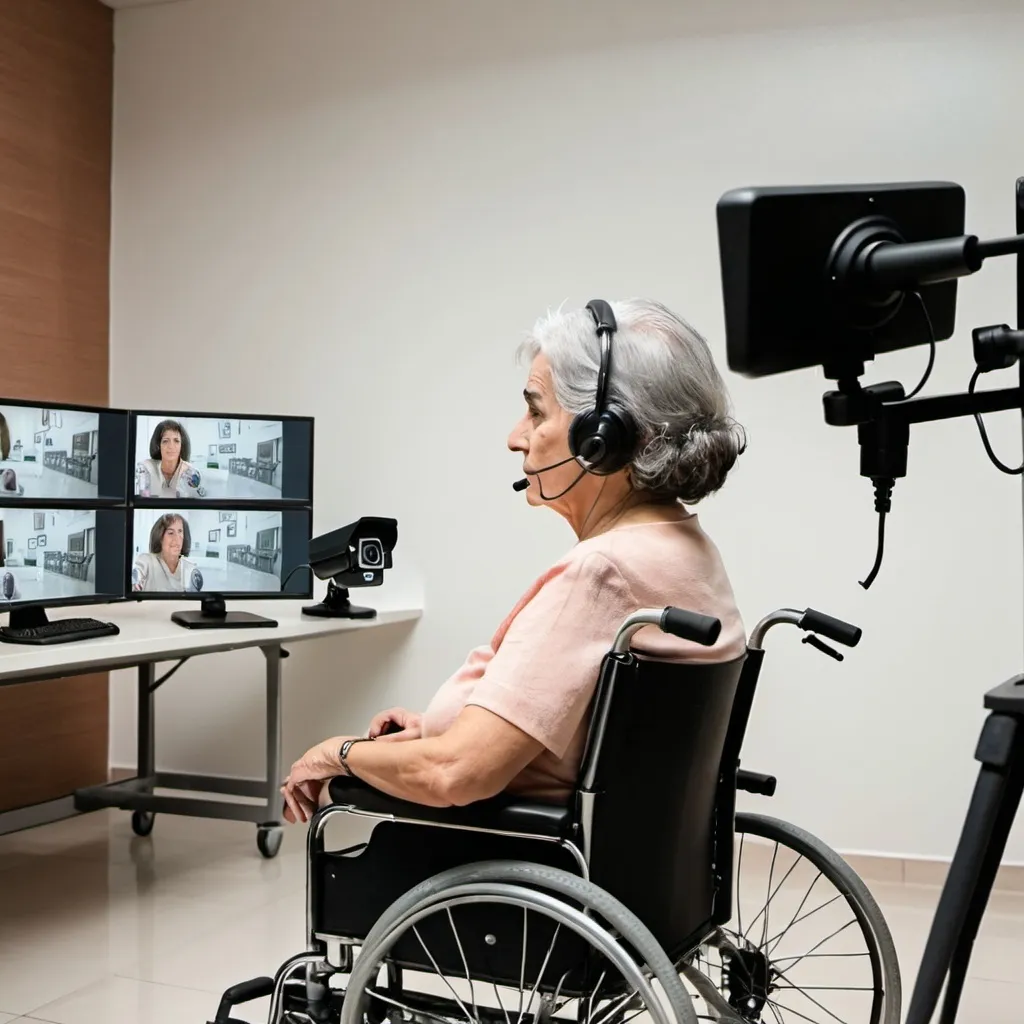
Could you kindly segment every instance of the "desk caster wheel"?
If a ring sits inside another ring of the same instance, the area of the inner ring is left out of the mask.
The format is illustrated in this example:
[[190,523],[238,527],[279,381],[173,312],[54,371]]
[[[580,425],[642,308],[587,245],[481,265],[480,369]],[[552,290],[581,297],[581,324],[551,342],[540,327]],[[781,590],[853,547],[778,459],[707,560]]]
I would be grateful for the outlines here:
[[279,826],[259,826],[257,833],[257,846],[262,856],[267,859],[275,858],[281,848],[283,837],[283,829]]
[[132,813],[131,822],[131,826],[134,833],[138,836],[145,837],[150,835],[154,826],[155,818],[155,814],[151,812],[139,811],[137,810]]

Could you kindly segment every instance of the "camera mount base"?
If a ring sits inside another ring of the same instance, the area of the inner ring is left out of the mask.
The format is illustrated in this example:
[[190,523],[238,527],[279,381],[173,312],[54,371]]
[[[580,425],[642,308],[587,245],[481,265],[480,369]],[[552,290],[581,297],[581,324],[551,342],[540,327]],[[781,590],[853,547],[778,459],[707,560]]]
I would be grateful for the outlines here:
[[327,593],[323,601],[315,605],[303,607],[302,612],[307,615],[319,617],[336,618],[369,619],[376,617],[377,613],[376,609],[351,604],[349,600],[349,593],[348,588],[338,586],[331,579],[328,583]]

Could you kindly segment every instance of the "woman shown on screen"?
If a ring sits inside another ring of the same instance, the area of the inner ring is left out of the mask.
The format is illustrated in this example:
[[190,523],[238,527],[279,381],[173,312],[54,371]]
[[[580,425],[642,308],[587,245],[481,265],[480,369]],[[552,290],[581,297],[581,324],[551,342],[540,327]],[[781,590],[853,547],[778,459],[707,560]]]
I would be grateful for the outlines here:
[[0,600],[9,602],[12,601],[20,600],[22,595],[18,586],[16,578],[12,572],[6,568],[3,551],[0,549]]
[[149,551],[138,555],[133,566],[132,575],[132,592],[200,592],[204,581],[196,563],[188,558],[191,548],[191,538],[188,522],[178,513],[167,513],[158,519],[150,532]]
[[[17,476],[14,470],[10,468],[4,468],[0,473],[0,492],[11,493],[22,495],[24,491],[24,486],[18,484]],[[7,461],[10,455],[11,443],[9,426],[4,415],[0,412],[0,460]]]
[[185,427],[179,421],[168,419],[159,423],[151,436],[149,448],[150,457],[137,465],[136,492],[137,496],[160,498],[203,498],[206,494],[198,470],[188,461],[191,454],[191,442]]

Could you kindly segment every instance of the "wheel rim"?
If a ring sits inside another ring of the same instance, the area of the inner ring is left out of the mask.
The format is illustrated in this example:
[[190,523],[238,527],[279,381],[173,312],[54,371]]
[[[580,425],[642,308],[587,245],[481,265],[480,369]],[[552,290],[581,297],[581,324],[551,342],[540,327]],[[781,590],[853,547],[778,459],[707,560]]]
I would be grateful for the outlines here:
[[737,832],[733,918],[694,956],[693,965],[712,982],[732,1012],[751,1024],[881,1024],[885,996],[882,969],[872,929],[859,902],[826,863],[773,837]]
[[[591,916],[545,893],[499,883],[454,888],[438,899],[407,914],[380,942],[360,955],[343,1007],[342,1024],[385,1016],[414,1024],[629,1024],[638,1019],[646,1024],[673,1024],[672,1014],[650,983],[650,974],[619,944],[614,936]],[[496,950],[511,937],[508,932],[474,937],[460,925],[460,913],[473,904],[511,908],[521,915],[517,931],[522,941],[518,986],[496,975],[483,981],[477,965],[487,962],[487,946]],[[562,963],[554,977],[548,968],[559,958],[555,951],[560,935],[574,933],[602,955],[601,967],[590,974],[588,989],[569,992]],[[425,937],[431,918],[440,922],[449,935],[449,958],[455,949],[462,969],[449,973],[441,968],[441,957]],[[411,937],[422,952],[427,970],[394,970],[392,952]],[[555,925],[548,943],[530,950],[536,962],[527,967],[527,952],[538,916]],[[396,977],[405,981],[400,989],[393,988]]]

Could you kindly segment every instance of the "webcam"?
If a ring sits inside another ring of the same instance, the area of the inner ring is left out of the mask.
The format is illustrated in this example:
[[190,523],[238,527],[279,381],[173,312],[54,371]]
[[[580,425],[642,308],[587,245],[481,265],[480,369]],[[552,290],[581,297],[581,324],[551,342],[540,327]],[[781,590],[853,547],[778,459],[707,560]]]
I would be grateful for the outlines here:
[[383,582],[385,570],[393,568],[392,552],[397,542],[397,520],[377,517],[363,517],[353,523],[311,540],[309,546],[309,565],[316,578],[329,580],[327,594],[321,603],[303,608],[303,614],[322,617],[374,618],[376,609],[350,605],[348,587],[380,586]]

